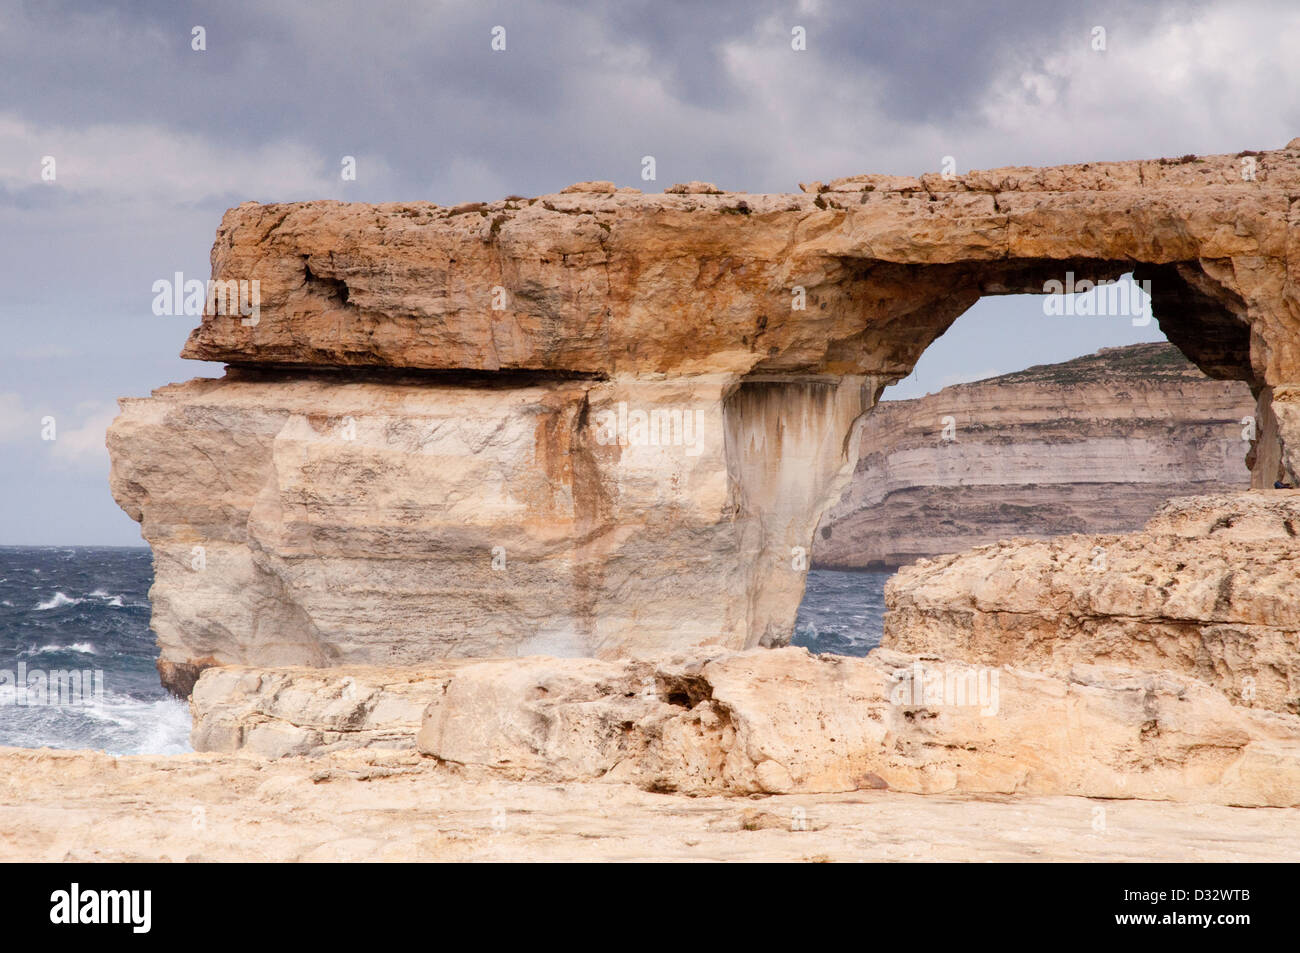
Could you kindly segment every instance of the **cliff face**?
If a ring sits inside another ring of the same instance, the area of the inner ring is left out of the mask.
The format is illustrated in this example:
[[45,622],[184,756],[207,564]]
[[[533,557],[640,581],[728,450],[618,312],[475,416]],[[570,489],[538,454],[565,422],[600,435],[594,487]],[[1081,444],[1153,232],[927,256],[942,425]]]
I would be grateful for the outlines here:
[[[513,381],[511,386],[479,387],[424,378],[350,379],[336,375],[235,370],[219,381],[197,380],[160,389],[149,399],[127,400],[109,435],[114,490],[155,550],[152,624],[160,642],[163,682],[186,695],[199,669],[209,664],[306,665],[407,665],[450,656],[609,656],[712,644],[753,645],[792,628],[804,581],[783,541],[807,540],[829,481],[845,470],[845,448],[838,438],[865,409],[862,381],[738,387],[724,400],[725,378],[714,375],[664,381]],[[607,441],[602,423],[648,411],[692,419],[691,441],[647,444]]]
[[1300,384],[1300,140],[1254,157],[1255,175],[1243,178],[1239,156],[974,172],[957,178],[860,176],[807,186],[801,195],[747,195],[691,186],[653,197],[589,182],[550,196],[441,208],[426,203],[243,205],[225,214],[212,253],[215,294],[183,354],[233,365],[226,378],[163,388],[147,399],[127,400],[109,433],[114,498],[138,521],[156,556],[155,613],[164,682],[185,694],[208,665],[410,665],[450,656],[547,654],[615,656],[716,644],[735,649],[788,641],[817,524],[828,502],[839,499],[860,453],[860,423],[886,384],[909,373],[921,351],[982,294],[1042,293],[1047,281],[1111,279],[1128,272],[1152,283],[1153,312],[1170,339],[1209,375],[1247,382],[1257,394],[1261,426],[1253,480],[1270,486],[1300,446],[1288,388]]
[[1139,529],[1169,497],[1244,489],[1251,479],[1245,461],[1256,406],[1245,383],[1209,380],[1169,344],[1140,344],[946,389],[919,399],[882,402],[862,424],[862,453],[847,491],[823,518],[814,542],[814,564],[830,568],[891,569],[923,557],[959,551],[1013,536],[1047,537],[1073,533],[1114,533]]

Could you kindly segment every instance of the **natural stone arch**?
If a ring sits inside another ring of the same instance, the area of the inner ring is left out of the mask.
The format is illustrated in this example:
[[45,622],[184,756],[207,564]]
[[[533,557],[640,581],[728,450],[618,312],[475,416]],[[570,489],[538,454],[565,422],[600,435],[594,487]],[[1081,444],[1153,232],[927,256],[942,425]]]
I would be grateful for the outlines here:
[[[1149,266],[1127,262],[1078,259],[1064,262],[1030,260],[954,266],[939,265],[910,269],[905,280],[889,269],[887,281],[909,280],[917,286],[944,289],[942,296],[905,318],[906,337],[874,339],[880,328],[870,327],[854,345],[879,348],[882,368],[900,368],[889,375],[800,377],[769,372],[746,375],[726,403],[730,451],[741,456],[732,466],[746,506],[758,515],[767,537],[753,558],[754,565],[771,567],[751,585],[755,600],[754,619],[761,620],[762,632],[750,644],[784,644],[792,633],[798,600],[791,608],[791,589],[802,598],[803,577],[795,577],[780,564],[810,550],[812,534],[825,511],[838,498],[858,462],[859,438],[856,424],[874,409],[885,387],[911,371],[921,356],[974,302],[984,295],[1040,294],[1068,273],[1074,281],[1092,286],[1113,281],[1131,270],[1137,282],[1150,282],[1152,314],[1168,338],[1210,377],[1250,382],[1263,412],[1268,414],[1267,388],[1258,388],[1250,362],[1250,324],[1229,306],[1237,304],[1231,291],[1214,284],[1195,261]],[[1258,435],[1246,456],[1255,486],[1271,486],[1280,475],[1280,454],[1260,458],[1256,451]],[[860,280],[867,289],[880,273],[868,262]],[[772,436],[785,423],[793,427],[783,447]],[[1265,434],[1276,444],[1276,425]],[[871,294],[860,287],[854,295]]]
[[[1252,481],[1262,487],[1300,467],[1300,139],[1283,150],[1253,154],[905,177],[866,175],[805,186],[802,194],[748,195],[695,185],[657,196],[590,182],[552,196],[440,208],[427,203],[243,205],[225,215],[212,253],[214,279],[260,282],[257,315],[206,314],[183,355],[236,366],[228,380],[166,389],[147,401],[128,401],[109,435],[115,494],[160,556],[154,620],[168,665],[206,660],[324,664],[526,652],[615,655],[655,648],[780,643],[789,637],[804,581],[791,549],[809,547],[818,518],[854,467],[856,424],[887,384],[907,375],[924,349],[983,294],[1042,293],[1047,280],[1135,278],[1152,282],[1155,315],[1166,335],[1209,375],[1247,380],[1259,399],[1261,425]],[[713,438],[692,455],[671,447],[601,443],[591,422],[617,406],[688,411]],[[234,565],[227,583],[185,574],[184,553],[206,538]],[[505,542],[533,580],[504,588],[483,555]],[[288,601],[311,638],[285,632],[261,606]],[[343,445],[329,436],[340,417],[358,418],[360,441]],[[384,601],[350,590],[351,578],[389,587]],[[443,626],[421,642],[402,635],[433,617]]]

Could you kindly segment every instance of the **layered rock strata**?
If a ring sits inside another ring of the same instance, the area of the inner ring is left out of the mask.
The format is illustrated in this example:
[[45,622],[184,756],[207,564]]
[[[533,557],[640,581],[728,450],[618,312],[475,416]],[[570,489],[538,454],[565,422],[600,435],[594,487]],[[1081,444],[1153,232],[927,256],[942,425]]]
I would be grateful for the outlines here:
[[1061,674],[1084,662],[1163,671],[1193,677],[1218,689],[1236,704],[1281,712],[1300,712],[1300,491],[1254,491],[1229,495],[1175,499],[1166,504],[1140,533],[1121,535],[1075,535],[1044,541],[1012,539],[905,567],[887,584],[883,646],[982,665],[1013,665]]
[[1257,396],[1262,433],[1252,456],[1256,486],[1286,476],[1300,439],[1288,395],[1300,379],[1300,139],[1282,150],[1254,154],[911,177],[859,176],[810,186],[797,195],[750,195],[691,187],[652,197],[591,182],[551,196],[440,208],[426,203],[243,205],[225,214],[212,252],[214,295],[183,355],[234,365],[224,380],[193,382],[127,402],[109,434],[114,497],[138,521],[158,560],[154,599],[164,682],[183,694],[207,664],[413,664],[450,656],[546,652],[614,657],[638,651],[783,644],[792,631],[814,531],[825,505],[839,498],[859,454],[859,424],[886,384],[908,374],[923,349],[982,294],[1041,293],[1050,280],[1108,280],[1128,272],[1151,282],[1154,313],[1168,337],[1211,377],[1245,381]]
[[[1233,706],[1223,694],[1189,677],[1079,664],[1058,677],[1017,668],[978,669],[879,649],[866,659],[813,656],[799,648],[645,660],[531,659],[478,661],[408,679],[429,701],[416,742],[420,751],[445,763],[514,781],[629,783],[647,790],[691,794],[805,794],[884,789],[915,793],[1074,795],[1268,806],[1300,806],[1300,717]],[[307,671],[226,672],[204,672],[193,698],[196,748],[269,754],[306,753],[320,724],[371,720],[362,688],[348,707],[340,701],[353,678]],[[232,711],[229,685],[241,681],[249,695]],[[263,735],[269,710],[279,713],[275,735]],[[367,746],[363,733],[333,745]],[[284,725],[300,722],[295,738]]]
[[918,399],[882,402],[862,423],[862,452],[845,495],[824,516],[814,540],[814,567],[889,570],[923,557],[952,553],[1013,536],[1047,537],[1075,533],[1115,533],[1139,530],[1168,497],[1243,490],[1251,480],[1244,458],[1257,429],[1254,400],[1244,382],[1208,380],[1170,344],[1139,344],[973,383],[956,385]]
[[[713,374],[659,381],[550,381],[479,388],[420,379],[352,380],[344,377],[232,370],[223,380],[172,385],[143,400],[127,400],[109,435],[115,491],[154,547],[153,626],[159,638],[163,681],[185,694],[204,665],[404,665],[446,657],[541,654],[606,656],[709,644],[752,645],[791,629],[803,588],[785,540],[808,540],[829,481],[839,477],[848,453],[841,436],[862,412],[870,391],[859,379],[740,387],[724,399],[725,379]],[[620,445],[600,442],[603,414],[618,418],[628,406],[694,418],[691,444]]]

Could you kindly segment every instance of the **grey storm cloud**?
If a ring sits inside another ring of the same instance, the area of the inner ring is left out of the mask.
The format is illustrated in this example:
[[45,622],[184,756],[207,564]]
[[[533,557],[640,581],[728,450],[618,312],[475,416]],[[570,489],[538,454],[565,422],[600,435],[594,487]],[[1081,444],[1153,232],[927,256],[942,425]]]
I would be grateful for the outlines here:
[[[1274,148],[1300,134],[1300,11],[1291,0],[1176,2],[1010,0],[976,3],[664,0],[509,2],[210,2],[52,1],[0,5],[0,328],[0,543],[138,542],[138,530],[111,502],[97,436],[119,396],[143,394],[162,383],[221,371],[176,357],[193,320],[153,315],[151,283],[176,273],[206,278],[211,240],[224,208],[246,200],[428,200],[444,203],[548,192],[587,178],[652,189],[698,178],[732,189],[793,190],[798,182],[869,171],[917,174],[953,155],[959,169]],[[991,334],[963,339],[961,364],[924,379],[1008,370],[1123,342],[1089,327],[1063,343],[1030,335],[1032,302],[1019,312],[1015,347]],[[74,439],[57,454],[36,436],[47,413]],[[1092,28],[1105,27],[1109,49],[1100,55],[1088,46]],[[491,28],[506,27],[507,52],[490,50]],[[640,180],[643,155],[656,156],[658,179]],[[341,180],[340,161],[357,157],[357,181]],[[57,159],[57,184],[40,178],[45,156]],[[807,51],[790,48],[795,25],[807,30]],[[192,27],[206,29],[206,51],[191,50]],[[980,327],[976,314],[955,329]]]
[[[954,122],[954,132],[994,78],[1016,63],[1035,63],[1069,30],[1082,37],[1093,22],[1105,23],[1117,41],[1202,4],[1071,3],[1024,0],[978,4],[699,2],[638,0],[601,6],[582,3],[94,3],[29,4],[7,15],[0,37],[0,99],[21,116],[64,125],[149,122],[180,130],[200,130],[222,147],[237,151],[285,136],[336,156],[366,150],[383,155],[394,175],[389,187],[427,188],[434,170],[458,157],[477,157],[521,189],[556,187],[569,169],[616,163],[628,169],[638,126],[657,137],[642,144],[686,154],[683,166],[713,165],[756,171],[761,162],[739,144],[727,156],[699,141],[674,141],[669,120],[605,81],[609,75],[628,70],[661,82],[670,104],[742,120],[754,94],[729,70],[723,52],[728,43],[749,41],[781,48],[792,25],[804,25],[810,37],[806,56],[836,97],[855,87],[868,91],[884,117],[904,122]],[[489,29],[498,23],[507,27],[508,54],[488,56]],[[190,27],[206,29],[208,51],[198,56],[189,47]],[[783,29],[763,38],[760,29],[775,20]]]

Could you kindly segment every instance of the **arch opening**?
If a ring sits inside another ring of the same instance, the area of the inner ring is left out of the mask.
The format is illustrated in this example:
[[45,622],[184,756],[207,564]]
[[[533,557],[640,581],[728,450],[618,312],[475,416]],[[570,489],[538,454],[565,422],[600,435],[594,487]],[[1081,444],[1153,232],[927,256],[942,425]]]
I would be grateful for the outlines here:
[[861,655],[878,644],[883,627],[884,584],[901,565],[1015,536],[1044,538],[1071,533],[1129,532],[1140,529],[1168,497],[1246,489],[1259,479],[1261,430],[1244,303],[1192,263],[1134,268],[1115,275],[1116,263],[1081,263],[1080,273],[1054,262],[1055,280],[1037,263],[981,280],[979,298],[960,320],[951,319],[933,336],[911,372],[883,388],[878,405],[860,422],[860,452],[844,490],[823,511],[814,537],[810,570],[794,627],[793,644],[838,654]]

